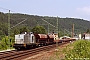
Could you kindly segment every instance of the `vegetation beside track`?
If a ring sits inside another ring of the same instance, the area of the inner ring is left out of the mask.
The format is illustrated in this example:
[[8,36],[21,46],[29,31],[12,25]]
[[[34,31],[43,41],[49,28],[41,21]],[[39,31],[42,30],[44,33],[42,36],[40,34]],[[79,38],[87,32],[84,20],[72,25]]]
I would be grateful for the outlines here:
[[68,60],[80,59],[84,60],[85,59],[89,60],[90,58],[90,41],[88,40],[78,40],[72,44],[69,45],[63,50],[65,55],[65,59]]
[[7,36],[6,36],[1,39],[3,40],[0,40],[0,50],[5,50],[14,48],[12,46],[13,41],[14,43],[14,38],[10,37],[11,40],[9,41]]

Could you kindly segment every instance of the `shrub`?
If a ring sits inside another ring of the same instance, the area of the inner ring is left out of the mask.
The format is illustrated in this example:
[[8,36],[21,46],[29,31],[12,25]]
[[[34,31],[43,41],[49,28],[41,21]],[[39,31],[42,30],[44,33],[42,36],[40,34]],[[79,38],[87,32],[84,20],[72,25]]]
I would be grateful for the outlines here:
[[71,59],[69,60],[76,59],[90,59],[90,41],[88,40],[80,40],[76,41],[73,45],[73,49],[69,49],[68,46],[65,51],[65,58],[66,60],[69,59],[67,60]]

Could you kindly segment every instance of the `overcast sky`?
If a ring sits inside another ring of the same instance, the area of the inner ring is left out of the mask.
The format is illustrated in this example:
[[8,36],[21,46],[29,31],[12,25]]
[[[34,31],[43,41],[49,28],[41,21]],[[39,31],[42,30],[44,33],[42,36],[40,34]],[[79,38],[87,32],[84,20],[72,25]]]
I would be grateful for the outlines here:
[[7,12],[9,11],[6,9],[10,9],[12,13],[21,13],[33,15],[48,16],[53,16],[66,17],[70,17],[79,18],[83,19],[88,20],[90,21],[90,0],[0,0],[0,11],[3,12]]

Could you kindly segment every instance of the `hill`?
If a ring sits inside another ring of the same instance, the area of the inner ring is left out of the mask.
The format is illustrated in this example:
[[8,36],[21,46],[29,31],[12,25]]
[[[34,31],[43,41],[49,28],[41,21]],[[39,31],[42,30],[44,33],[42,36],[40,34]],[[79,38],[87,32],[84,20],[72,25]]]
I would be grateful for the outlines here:
[[[12,33],[14,29],[19,29],[25,26],[29,28],[30,31],[34,26],[39,25],[44,26],[47,31],[48,29],[48,24],[41,19],[43,19],[55,26],[57,26],[57,17],[42,16],[32,15],[25,14],[15,13],[10,13],[10,26],[12,29],[11,28],[11,33]],[[74,25],[75,31],[74,29],[75,33],[81,33],[86,32],[87,29],[90,29],[90,21],[82,20],[84,19],[70,18],[62,18],[58,17],[58,30],[64,33],[71,33],[72,25],[73,23]],[[8,13],[6,13],[0,12],[0,35],[8,35]],[[54,30],[56,33],[56,28],[51,26],[50,24],[49,26],[49,32],[52,32]],[[23,20],[27,19],[26,20],[26,21]]]

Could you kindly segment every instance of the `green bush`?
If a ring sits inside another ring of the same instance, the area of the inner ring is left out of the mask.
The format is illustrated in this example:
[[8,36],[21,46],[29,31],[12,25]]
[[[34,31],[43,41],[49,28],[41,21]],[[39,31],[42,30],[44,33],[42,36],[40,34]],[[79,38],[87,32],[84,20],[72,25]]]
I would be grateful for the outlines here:
[[11,48],[13,47],[11,47],[13,42],[15,42],[12,40],[15,40],[11,37],[10,36],[11,41],[9,41],[7,36],[6,36],[1,39],[3,40],[0,40],[0,50],[5,50]]
[[73,45],[73,49],[69,49],[68,46],[65,50],[65,59],[67,60],[71,60],[74,59],[72,60],[77,59],[82,59],[82,60],[86,59],[90,59],[90,41],[88,40],[80,40],[76,41]]

